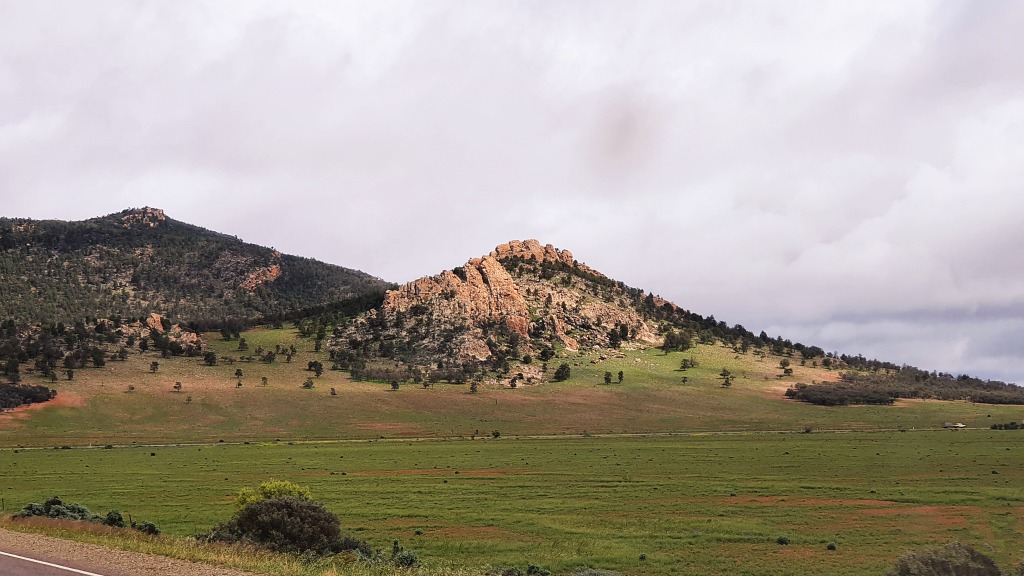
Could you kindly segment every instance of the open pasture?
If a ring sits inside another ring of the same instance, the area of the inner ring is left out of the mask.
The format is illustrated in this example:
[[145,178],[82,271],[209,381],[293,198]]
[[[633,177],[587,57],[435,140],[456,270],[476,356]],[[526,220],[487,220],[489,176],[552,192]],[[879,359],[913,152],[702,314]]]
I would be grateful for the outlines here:
[[190,535],[230,516],[233,496],[240,487],[275,478],[303,483],[342,518],[343,528],[384,548],[394,539],[419,552],[426,564],[473,566],[537,563],[562,575],[583,564],[630,574],[747,575],[878,575],[903,552],[956,539],[972,544],[1008,566],[1024,558],[1024,454],[1019,431],[918,431],[865,433],[690,435],[632,438],[407,440],[129,448],[0,450],[0,469],[5,470],[2,494],[8,511],[55,494],[103,513],[111,507],[154,522],[170,534]]

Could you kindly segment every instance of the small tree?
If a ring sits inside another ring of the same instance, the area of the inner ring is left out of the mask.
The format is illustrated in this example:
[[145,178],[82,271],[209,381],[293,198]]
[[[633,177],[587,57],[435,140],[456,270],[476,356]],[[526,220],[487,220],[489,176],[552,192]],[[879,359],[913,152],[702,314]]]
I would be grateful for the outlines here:
[[559,367],[554,374],[554,381],[563,381],[568,380],[571,376],[571,370],[570,366],[566,363],[562,363]]
[[264,387],[268,385],[268,379],[266,376],[262,376],[261,379],[261,386],[265,386]]
[[193,399],[191,395],[186,397],[186,404],[191,404]]
[[212,351],[207,351],[209,352],[204,353],[203,359],[205,364],[209,366],[213,366],[217,364],[217,357],[216,353]]
[[333,396],[337,396],[337,393],[336,388],[332,387],[331,389],[330,387],[330,395]]
[[65,372],[68,381],[69,381],[73,380],[74,376],[74,370],[72,369],[67,369]]
[[235,370],[234,375],[239,381],[243,376],[243,372],[241,368],[239,368]]
[[173,387],[176,392],[178,392],[182,391],[182,384],[179,380],[177,383],[176,381]]
[[238,350],[241,351],[247,351],[249,347],[245,338],[241,337],[239,340],[238,346]]
[[470,392],[474,394],[478,393],[479,386],[478,382],[473,381],[470,385]]
[[618,383],[622,383],[624,379],[624,373],[623,371],[619,371],[617,375],[618,379]]
[[312,378],[307,378],[304,383],[303,382],[302,388],[307,389],[313,389],[314,387],[314,382]]
[[611,372],[610,371],[606,371],[604,375],[604,383],[607,384],[611,384],[612,380],[613,377]]
[[398,381],[392,380],[390,386],[391,391],[395,391],[399,390],[400,386]]

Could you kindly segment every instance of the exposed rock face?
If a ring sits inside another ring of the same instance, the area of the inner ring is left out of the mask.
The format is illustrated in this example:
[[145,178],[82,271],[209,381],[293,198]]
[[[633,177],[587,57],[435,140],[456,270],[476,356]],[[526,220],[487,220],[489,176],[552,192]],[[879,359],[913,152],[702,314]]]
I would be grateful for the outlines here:
[[436,276],[419,279],[387,293],[385,297],[384,308],[387,313],[408,312],[413,306],[431,305],[435,310],[435,314],[444,317],[464,319],[468,323],[473,324],[486,322],[503,323],[514,332],[526,339],[529,320],[529,308],[526,301],[517,288],[513,279],[497,259],[488,256],[483,258],[473,259],[454,271],[446,271]]
[[122,218],[122,226],[127,229],[135,227],[156,228],[167,220],[163,210],[153,208],[146,207],[127,211]]

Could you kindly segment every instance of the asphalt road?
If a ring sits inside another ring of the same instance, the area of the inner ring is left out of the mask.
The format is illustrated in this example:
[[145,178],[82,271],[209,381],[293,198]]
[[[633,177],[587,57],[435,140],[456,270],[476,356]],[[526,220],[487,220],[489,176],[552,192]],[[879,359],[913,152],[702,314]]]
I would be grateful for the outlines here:
[[76,567],[68,566],[69,562],[37,557],[30,553],[20,552],[17,554],[0,550],[0,574],[6,576],[125,576],[121,572],[116,573],[106,572],[100,573],[87,570],[80,564],[72,562]]

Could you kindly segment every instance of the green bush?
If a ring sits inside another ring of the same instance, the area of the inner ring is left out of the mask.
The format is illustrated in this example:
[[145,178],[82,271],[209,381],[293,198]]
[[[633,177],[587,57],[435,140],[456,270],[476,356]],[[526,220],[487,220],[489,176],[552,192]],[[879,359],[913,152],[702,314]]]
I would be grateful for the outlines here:
[[255,489],[247,487],[241,489],[238,494],[235,503],[236,510],[240,511],[249,505],[259,501],[288,496],[304,500],[312,500],[311,491],[306,487],[287,481],[270,480],[261,484]]
[[214,529],[209,535],[209,539],[236,542],[248,542],[277,552],[290,553],[303,553],[310,552],[321,555],[325,555],[341,551],[340,522],[336,515],[326,510],[321,503],[292,496],[284,496],[253,502],[237,513],[235,517]]
[[112,510],[107,513],[106,517],[102,520],[102,524],[106,525],[106,526],[122,528],[127,527],[123,517],[117,510]]
[[131,528],[143,533],[146,534],[155,536],[160,534],[160,530],[151,522],[141,520],[137,522],[133,521],[131,524]]

